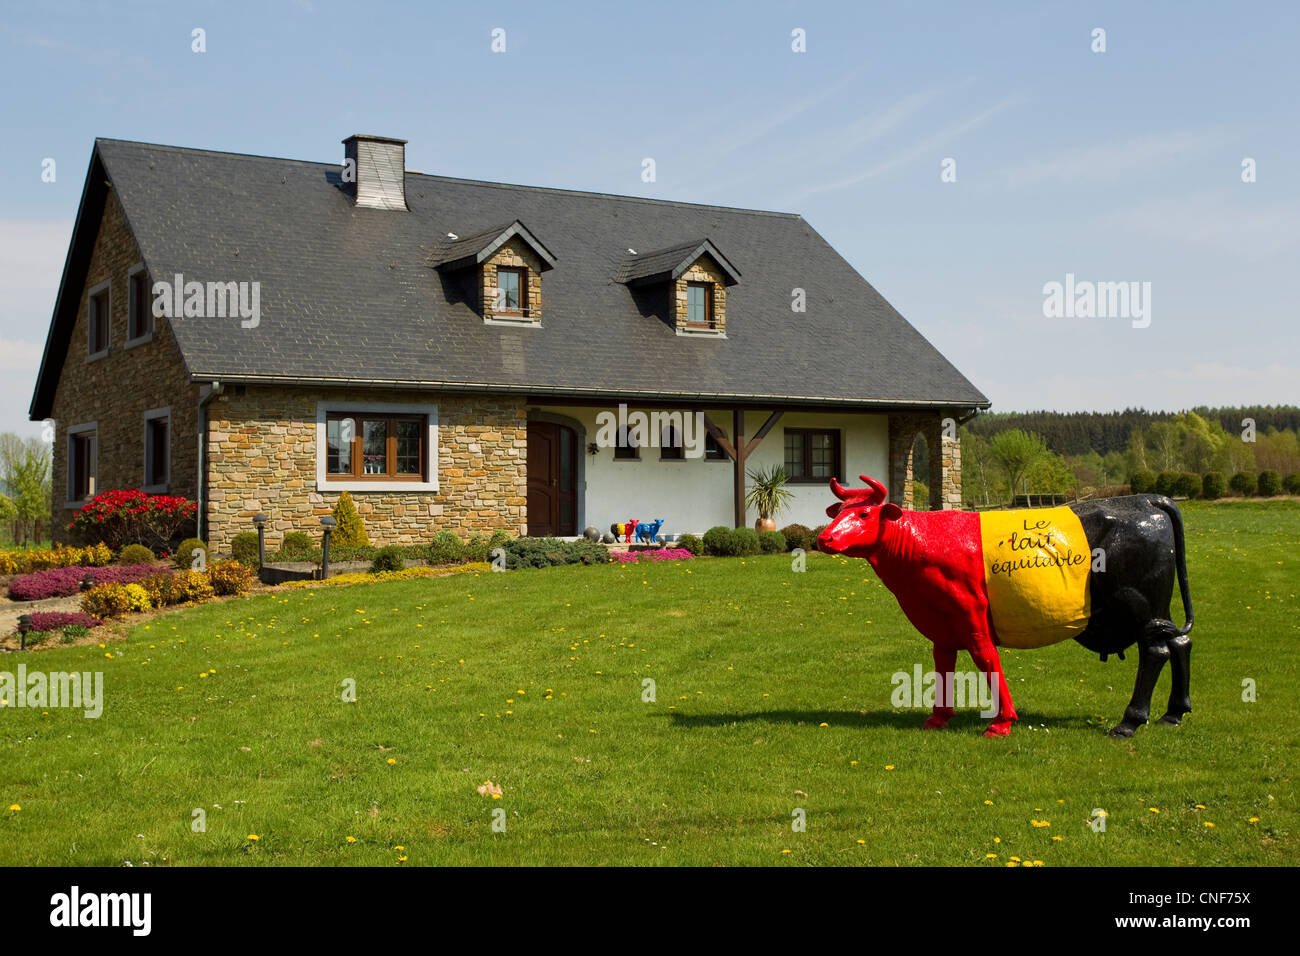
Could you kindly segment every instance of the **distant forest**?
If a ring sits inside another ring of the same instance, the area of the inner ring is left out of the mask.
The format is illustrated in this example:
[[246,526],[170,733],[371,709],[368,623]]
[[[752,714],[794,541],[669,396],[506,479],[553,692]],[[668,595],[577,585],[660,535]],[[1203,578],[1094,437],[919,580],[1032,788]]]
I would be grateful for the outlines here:
[[[1022,494],[1058,494],[1079,496],[1147,490],[1190,496],[1300,494],[1300,406],[1245,406],[1218,408],[1203,407],[1176,413],[1128,409],[1122,412],[1027,412],[982,414],[960,427],[963,501],[970,506],[996,506]],[[929,450],[919,436],[914,447],[914,475],[928,476]],[[922,482],[918,500],[924,501],[929,493]]]
[[[1152,423],[1173,421],[1182,413],[1166,412],[1150,412],[1143,409],[1127,409],[1121,412],[1075,412],[1067,413],[1044,411],[981,414],[962,427],[971,433],[989,439],[1000,432],[1017,429],[1036,434],[1042,438],[1050,451],[1060,455],[1081,455],[1094,452],[1103,457],[1112,452],[1124,453],[1129,450],[1132,433],[1145,430]],[[1241,433],[1244,419],[1253,419],[1258,432],[1300,431],[1300,406],[1279,405],[1217,408],[1198,407],[1190,410],[1203,419],[1217,423],[1228,433]]]

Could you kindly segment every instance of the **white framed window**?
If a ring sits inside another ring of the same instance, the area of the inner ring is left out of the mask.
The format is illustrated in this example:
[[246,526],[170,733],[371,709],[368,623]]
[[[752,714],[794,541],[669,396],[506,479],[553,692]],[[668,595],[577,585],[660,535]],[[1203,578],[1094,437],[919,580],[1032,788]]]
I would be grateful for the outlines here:
[[153,337],[154,321],[149,293],[148,277],[143,263],[138,263],[127,270],[128,309],[127,326],[127,337],[124,348],[128,348],[151,341]]
[[96,494],[97,474],[97,421],[69,427],[67,435],[67,498],[65,506],[71,508],[79,508]]
[[438,412],[436,404],[378,402],[319,401],[317,405],[316,450],[316,490],[322,491],[377,492],[429,492],[438,490]]
[[142,490],[151,494],[167,493],[170,486],[170,459],[172,428],[170,406],[148,410],[144,414],[144,436],[143,475]]
[[88,293],[87,336],[87,361],[100,358],[108,354],[111,338],[111,280],[107,280],[91,288]]

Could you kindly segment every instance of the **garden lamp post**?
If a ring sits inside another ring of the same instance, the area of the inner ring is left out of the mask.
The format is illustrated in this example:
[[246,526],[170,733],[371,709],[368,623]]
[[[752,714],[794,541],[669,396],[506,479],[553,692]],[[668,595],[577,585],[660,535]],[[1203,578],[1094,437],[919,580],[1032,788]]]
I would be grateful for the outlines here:
[[269,517],[264,513],[259,512],[252,519],[257,528],[259,552],[259,568],[265,564],[265,534],[264,527]]
[[326,515],[319,518],[323,531],[322,557],[321,580],[328,578],[329,562],[329,553],[330,539],[332,531],[337,524],[337,520],[331,515]]
[[26,637],[31,629],[32,623],[32,619],[30,614],[24,614],[19,616],[18,620],[20,640],[20,649],[25,651],[26,645]]

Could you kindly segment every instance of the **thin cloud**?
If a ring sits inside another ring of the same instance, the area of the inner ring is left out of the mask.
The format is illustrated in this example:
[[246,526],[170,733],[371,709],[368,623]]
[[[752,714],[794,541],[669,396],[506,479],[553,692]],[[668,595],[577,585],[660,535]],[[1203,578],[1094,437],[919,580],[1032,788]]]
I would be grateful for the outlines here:
[[1030,185],[1046,181],[1075,183],[1111,181],[1131,174],[1136,171],[1152,169],[1174,159],[1199,152],[1224,140],[1225,134],[1213,131],[1149,134],[1101,145],[1076,147],[1060,152],[1053,156],[1032,160],[1006,171],[1007,183],[1012,187]]

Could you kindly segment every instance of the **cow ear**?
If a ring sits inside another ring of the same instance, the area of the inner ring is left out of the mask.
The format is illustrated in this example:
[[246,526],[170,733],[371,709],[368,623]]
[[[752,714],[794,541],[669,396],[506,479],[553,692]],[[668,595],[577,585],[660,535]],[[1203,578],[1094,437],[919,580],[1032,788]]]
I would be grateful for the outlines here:
[[903,510],[897,504],[891,503],[887,503],[880,508],[880,512],[884,520],[895,520],[902,516]]

